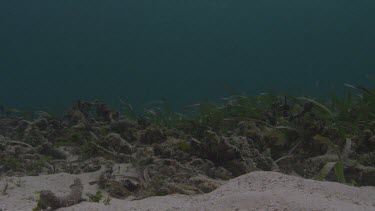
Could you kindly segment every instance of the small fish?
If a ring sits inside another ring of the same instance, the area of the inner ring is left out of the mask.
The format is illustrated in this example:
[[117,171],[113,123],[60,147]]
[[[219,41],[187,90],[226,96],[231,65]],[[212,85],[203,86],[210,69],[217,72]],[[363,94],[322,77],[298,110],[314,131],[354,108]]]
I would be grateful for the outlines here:
[[357,87],[353,85],[345,83],[344,84],[345,86],[355,89],[357,89]]
[[149,113],[154,116],[157,116],[156,112],[153,110],[149,109],[145,109],[145,113]]
[[368,89],[364,87],[360,86],[353,85],[345,83],[344,85],[351,88],[364,92],[371,95],[375,95],[375,93],[374,93]]
[[184,107],[185,109],[194,108],[201,106],[201,104],[199,103],[194,104],[185,106]]

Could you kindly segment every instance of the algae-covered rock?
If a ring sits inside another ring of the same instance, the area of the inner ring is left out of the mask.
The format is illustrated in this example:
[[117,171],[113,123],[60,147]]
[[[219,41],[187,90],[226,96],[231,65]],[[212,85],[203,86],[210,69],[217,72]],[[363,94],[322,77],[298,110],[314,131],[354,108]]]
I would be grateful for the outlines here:
[[139,148],[136,152],[132,154],[132,163],[136,166],[145,166],[150,164],[154,162],[154,157],[155,153],[154,152],[154,148],[152,147],[142,147],[144,148]]
[[[201,141],[196,141],[191,145],[193,149],[193,154],[198,157],[199,157],[213,161],[215,165],[223,167],[228,170],[234,176],[238,176],[252,171],[259,170],[271,170],[274,164],[272,159],[260,153],[255,147],[255,145],[251,139],[239,136],[234,135],[230,137],[220,136],[215,133],[211,131],[207,131],[205,138]],[[212,170],[208,175],[212,175],[217,170]],[[223,176],[225,179],[228,175]]]
[[358,140],[356,144],[356,147],[359,151],[364,152],[370,152],[375,151],[375,136],[371,130],[369,129],[365,129],[367,130],[363,130],[361,135]]
[[41,154],[50,156],[57,159],[65,159],[67,156],[64,152],[55,147],[51,142],[45,142],[37,148],[38,152]]
[[222,183],[216,180],[213,180],[208,178],[201,175],[197,175],[199,176],[192,177],[189,179],[189,183],[204,193],[208,193],[218,188]]
[[229,139],[231,144],[237,147],[240,151],[241,156],[242,160],[247,162],[248,164],[250,169],[251,169],[255,168],[253,166],[254,164],[257,170],[262,170],[267,171],[272,170],[274,163],[271,157],[259,152],[259,150],[255,147],[256,145],[252,139],[239,136],[231,136]]
[[139,130],[139,126],[137,122],[132,121],[125,119],[121,119],[123,120],[116,121],[111,123],[110,128],[110,130],[115,132],[121,135],[121,137],[130,143],[134,143],[137,139],[135,135],[136,131]]
[[117,198],[125,198],[131,195],[131,192],[127,189],[126,185],[119,181],[113,180],[111,180],[106,184],[108,193],[110,194],[110,196]]
[[152,144],[161,143],[165,141],[167,137],[165,133],[161,129],[152,127],[148,127],[141,135],[139,141],[143,144]]
[[206,135],[205,137],[200,143],[195,150],[197,150],[196,153],[199,157],[206,158],[215,162],[221,163],[230,160],[241,158],[240,150],[235,146],[229,143],[229,142],[226,137],[220,136],[215,133],[212,131],[206,131]]
[[110,125],[112,130],[117,131],[115,132],[121,133],[123,131],[129,130],[134,128],[138,127],[138,126],[137,122],[128,120],[129,119],[121,119],[121,120],[113,122]]
[[225,163],[223,167],[230,171],[235,177],[244,174],[254,171],[258,170],[256,167],[255,163],[250,159],[242,161],[238,160],[232,160]]
[[47,209],[49,207],[53,209],[56,209],[64,207],[68,207],[77,204],[82,201],[83,201],[82,196],[83,190],[83,186],[80,179],[76,178],[78,179],[75,179],[73,184],[70,187],[71,190],[69,194],[65,196],[59,197],[57,196],[52,192],[48,190],[42,190],[40,193],[40,197],[38,207],[39,208]]
[[18,120],[17,126],[15,128],[14,132],[15,132],[12,137],[13,139],[22,140],[27,132],[28,133],[29,129],[30,130],[32,126],[32,122],[25,120],[20,120],[19,122]]
[[126,140],[122,139],[120,135],[116,133],[109,133],[105,138],[105,142],[108,146],[108,147],[114,151],[123,153],[128,154],[132,153],[132,147]]
[[197,173],[192,166],[183,164],[175,160],[167,159],[161,159],[156,161],[145,169],[143,174],[145,181],[143,188],[140,192],[147,196],[159,195],[174,194],[174,193],[187,194],[189,195],[194,194],[209,192],[217,188],[220,182],[198,174]]
[[177,160],[181,160],[188,159],[193,150],[192,148],[187,141],[171,138],[170,138],[164,142],[163,143],[154,145],[154,149],[155,153],[156,156],[160,156],[162,158],[172,158]]
[[27,130],[24,135],[22,141],[29,144],[33,146],[38,146],[47,142],[48,142],[48,140],[45,136],[44,132],[40,131],[37,127],[32,127]]
[[[349,160],[349,161],[345,163],[345,176],[346,178],[349,182],[353,182],[357,185],[364,186],[375,186],[375,167],[361,165],[361,164],[354,160]],[[329,179],[333,181],[335,181],[335,176],[332,172]]]

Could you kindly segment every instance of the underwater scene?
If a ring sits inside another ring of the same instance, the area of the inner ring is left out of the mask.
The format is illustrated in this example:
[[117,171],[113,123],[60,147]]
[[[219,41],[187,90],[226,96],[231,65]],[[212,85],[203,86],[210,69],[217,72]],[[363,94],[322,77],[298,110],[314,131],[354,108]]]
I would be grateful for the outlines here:
[[27,210],[303,210],[375,210],[375,26],[375,1],[323,0],[109,0],[21,1],[1,0],[0,8],[0,211]]

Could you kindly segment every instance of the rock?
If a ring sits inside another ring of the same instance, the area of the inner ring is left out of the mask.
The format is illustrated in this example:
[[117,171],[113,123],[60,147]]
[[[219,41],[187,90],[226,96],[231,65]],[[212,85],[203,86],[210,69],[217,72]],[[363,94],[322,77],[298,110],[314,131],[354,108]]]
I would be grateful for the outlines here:
[[208,193],[218,188],[222,183],[218,181],[214,180],[201,176],[196,176],[189,179],[189,183],[193,185],[203,192],[204,193]]
[[192,148],[188,143],[183,140],[176,139],[172,138],[170,138],[162,143],[154,145],[154,151],[156,156],[160,156],[162,158],[172,158],[177,160],[181,160],[188,159],[191,152],[192,152]]
[[241,158],[240,150],[228,142],[227,138],[218,136],[217,134],[211,131],[206,131],[206,135],[204,139],[199,146],[195,154],[200,157],[208,159],[218,163],[222,163],[227,161],[230,160]]
[[22,141],[29,144],[33,146],[38,146],[44,143],[48,142],[48,140],[45,136],[43,132],[38,129],[37,127],[33,126],[29,127],[28,128],[25,132]]
[[232,160],[227,162],[222,166],[225,168],[230,171],[233,175],[235,177],[257,170],[257,168],[254,162],[250,159],[244,161],[236,160]]
[[68,121],[70,125],[76,125],[80,123],[84,123],[83,124],[87,123],[86,117],[84,113],[77,108],[72,108],[65,117]]
[[121,152],[127,154],[131,154],[132,152],[132,147],[126,140],[122,139],[120,135],[116,133],[110,133],[105,137],[105,141],[108,146],[113,150],[117,152]]
[[[345,169],[344,174],[346,178],[347,182],[355,182],[356,185],[365,186],[375,186],[375,169],[374,167],[366,166],[359,164],[357,161],[353,160],[348,160],[345,164]],[[335,177],[334,172],[330,172],[332,173],[329,175],[328,179],[332,181],[336,181]]]
[[125,119],[121,119],[121,120],[113,122],[110,125],[112,130],[116,131],[116,132],[120,133],[127,130],[134,128],[138,126],[137,122],[132,121]]
[[64,159],[68,156],[65,153],[57,148],[55,148],[51,142],[46,142],[41,145],[37,147],[37,151],[42,154],[45,155],[52,156],[53,158],[60,159]]
[[30,121],[22,120],[20,121],[19,121],[16,128],[15,129],[17,139],[22,139],[24,135],[25,131],[26,130],[30,127],[32,123]]
[[360,136],[358,141],[357,142],[357,148],[362,152],[370,152],[375,151],[375,136],[371,130],[367,129],[362,131],[362,135]]
[[143,144],[150,144],[161,143],[165,141],[166,141],[167,137],[165,133],[160,129],[151,127],[148,127],[141,135],[139,141]]
[[136,152],[132,154],[132,160],[134,165],[137,166],[145,166],[150,164],[154,162],[154,148],[152,147],[147,147],[143,148],[139,148]]
[[73,184],[70,187],[71,191],[68,195],[61,197],[57,197],[55,194],[48,190],[44,190],[40,192],[40,197],[38,205],[40,209],[41,208],[45,209],[49,207],[53,209],[56,209],[64,207],[68,207],[77,204],[82,201],[83,185],[81,184],[81,180],[77,178],[78,179],[75,179]]
[[109,194],[113,197],[118,198],[124,198],[130,195],[131,195],[131,193],[123,183],[119,181],[114,180],[110,180],[106,185],[107,185],[107,189]]

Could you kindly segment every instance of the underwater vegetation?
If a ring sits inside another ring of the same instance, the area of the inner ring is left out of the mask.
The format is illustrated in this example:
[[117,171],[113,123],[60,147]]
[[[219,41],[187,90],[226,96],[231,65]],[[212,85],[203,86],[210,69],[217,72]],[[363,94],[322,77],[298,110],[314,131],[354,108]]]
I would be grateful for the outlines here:
[[98,194],[89,197],[93,202],[102,200],[101,190],[107,192],[111,197],[124,198],[133,195],[138,199],[150,196],[178,193],[185,194],[207,193],[217,188],[222,181],[257,170],[280,172],[318,180],[329,180],[354,185],[375,185],[375,90],[347,84],[350,93],[323,99],[295,96],[283,96],[264,94],[257,96],[235,95],[224,98],[217,102],[204,102],[187,106],[183,112],[173,112],[166,99],[149,103],[142,114],[135,112],[129,103],[122,101],[123,108],[116,112],[100,101],[87,102],[79,101],[62,116],[51,115],[45,112],[33,112],[31,116],[16,110],[2,109],[0,120],[0,175],[35,175],[49,173],[67,172],[74,174],[85,172],[102,171],[100,178],[92,183],[98,185]]

